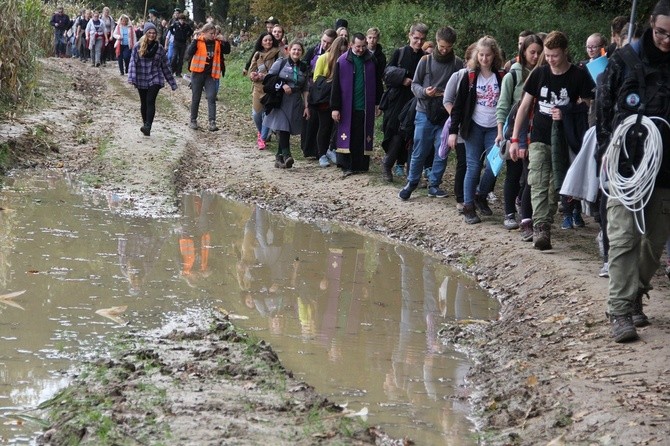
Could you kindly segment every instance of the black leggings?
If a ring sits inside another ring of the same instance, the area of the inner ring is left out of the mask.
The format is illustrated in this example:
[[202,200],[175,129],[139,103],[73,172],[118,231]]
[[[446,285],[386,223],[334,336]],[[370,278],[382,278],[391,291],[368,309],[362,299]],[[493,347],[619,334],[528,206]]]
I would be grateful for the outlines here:
[[324,156],[329,148],[333,127],[332,113],[330,108],[323,110],[318,110],[318,128],[317,137],[318,157]]
[[278,151],[277,155],[283,155],[287,157],[291,155],[290,146],[290,137],[291,135],[289,131],[278,131],[279,140],[278,143]]
[[152,125],[155,115],[156,106],[155,106],[158,93],[161,87],[157,85],[153,85],[146,89],[138,89],[139,94],[141,103],[141,112],[143,123],[147,124],[150,126]]
[[506,176],[504,186],[504,206],[505,214],[507,215],[516,213],[516,199],[521,197],[521,192],[525,186],[525,181],[522,183],[523,173],[523,160],[512,161],[511,159],[506,161]]

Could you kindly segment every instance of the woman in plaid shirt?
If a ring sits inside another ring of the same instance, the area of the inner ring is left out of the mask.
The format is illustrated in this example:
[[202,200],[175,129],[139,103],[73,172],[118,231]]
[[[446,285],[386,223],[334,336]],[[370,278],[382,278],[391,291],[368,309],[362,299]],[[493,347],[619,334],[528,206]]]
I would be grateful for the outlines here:
[[157,39],[157,31],[155,25],[147,21],[144,27],[144,35],[133,49],[128,72],[128,82],[137,88],[140,96],[143,124],[140,130],[145,136],[149,137],[156,110],[155,104],[158,93],[167,80],[173,91],[178,88],[170,69],[165,49],[160,44]]

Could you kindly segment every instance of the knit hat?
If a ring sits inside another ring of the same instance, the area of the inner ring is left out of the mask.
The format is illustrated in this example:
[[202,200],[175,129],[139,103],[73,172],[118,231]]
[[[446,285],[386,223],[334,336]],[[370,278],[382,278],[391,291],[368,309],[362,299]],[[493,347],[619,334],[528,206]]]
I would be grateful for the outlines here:
[[143,33],[145,34],[150,30],[152,30],[157,31],[156,27],[153,23],[149,22],[146,22],[144,26]]
[[348,22],[346,19],[340,18],[336,20],[335,27],[336,30],[341,27],[348,28]]

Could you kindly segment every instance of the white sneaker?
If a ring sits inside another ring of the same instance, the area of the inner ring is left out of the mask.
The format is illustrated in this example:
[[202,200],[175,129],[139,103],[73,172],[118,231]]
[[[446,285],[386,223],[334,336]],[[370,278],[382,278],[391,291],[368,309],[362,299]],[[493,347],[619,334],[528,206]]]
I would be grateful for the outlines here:
[[600,270],[598,276],[599,274],[599,277],[609,278],[609,266],[607,262],[606,262]]
[[333,164],[337,164],[336,155],[335,151],[331,150],[327,150],[326,155],[329,161]]
[[329,167],[330,163],[328,157],[325,155],[324,155],[319,158],[319,163],[320,167]]

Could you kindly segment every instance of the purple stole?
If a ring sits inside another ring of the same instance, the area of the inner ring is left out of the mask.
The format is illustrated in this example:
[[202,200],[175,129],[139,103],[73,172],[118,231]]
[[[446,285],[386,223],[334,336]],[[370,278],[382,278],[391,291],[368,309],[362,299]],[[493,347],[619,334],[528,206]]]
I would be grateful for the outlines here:
[[[350,154],[351,127],[352,125],[353,106],[354,63],[346,59],[351,52],[351,49],[337,59],[342,102],[337,137],[336,152]],[[372,59],[368,58],[364,63],[365,108],[364,137],[364,155],[371,155],[373,152],[373,143],[375,112],[376,86],[375,78],[376,74],[375,65]],[[352,52],[351,57],[357,57]],[[355,123],[357,126],[361,123]]]

